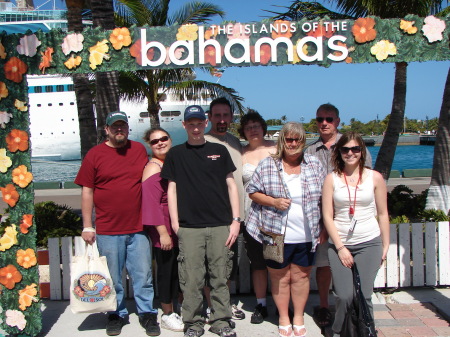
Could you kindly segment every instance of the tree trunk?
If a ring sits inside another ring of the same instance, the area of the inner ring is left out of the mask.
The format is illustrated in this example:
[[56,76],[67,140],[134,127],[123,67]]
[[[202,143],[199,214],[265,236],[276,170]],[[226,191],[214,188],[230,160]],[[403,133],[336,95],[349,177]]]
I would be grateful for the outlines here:
[[[113,71],[109,72],[96,72],[96,102],[97,124],[97,139],[99,143],[105,140],[104,125],[105,125],[106,115],[110,112],[119,110],[119,88],[118,83],[119,75],[117,71]],[[112,0],[92,0],[91,3],[93,22],[93,27],[101,27],[104,29],[115,29],[114,18],[114,10]]]
[[374,169],[382,174],[385,180],[388,180],[392,166],[399,137],[399,135],[402,130],[406,103],[406,90],[407,68],[407,63],[401,62],[396,64],[393,103],[389,122],[376,161]]
[[151,128],[156,127],[160,127],[159,112],[160,108],[159,104],[154,104],[148,103],[148,109],[150,120],[150,126]]
[[439,121],[434,152],[432,175],[430,186],[428,193],[426,205],[426,209],[436,209],[444,211],[448,215],[450,211],[450,68],[449,70],[444,90],[442,105],[440,112]]

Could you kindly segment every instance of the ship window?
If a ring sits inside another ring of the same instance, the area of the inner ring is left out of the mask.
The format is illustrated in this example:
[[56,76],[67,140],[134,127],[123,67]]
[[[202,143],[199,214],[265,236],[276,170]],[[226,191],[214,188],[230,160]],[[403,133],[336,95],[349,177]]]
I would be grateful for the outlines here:
[[67,86],[67,90],[70,91],[74,91],[74,85],[72,84],[68,85]]
[[70,102],[70,105],[74,105],[74,102]]
[[42,87],[41,86],[38,86],[34,87],[34,93],[42,93]]
[[179,111],[162,111],[161,113],[161,117],[176,117],[181,115],[181,112]]
[[53,86],[45,86],[45,91],[48,92],[53,92]]
[[63,92],[64,90],[64,85],[57,85],[56,87],[56,91],[59,92]]
[[138,115],[143,118],[148,117],[150,117],[149,112],[147,111],[143,112],[142,112]]
[[64,132],[61,133],[64,134]]
[[39,134],[42,136],[42,133]]
[[76,120],[72,118],[72,121]]
[[63,106],[63,103],[59,103],[59,106]]
[[63,122],[63,119],[60,120]]
[[41,104],[37,104],[37,107],[41,107]]
[[52,106],[52,103],[48,103],[48,106]]

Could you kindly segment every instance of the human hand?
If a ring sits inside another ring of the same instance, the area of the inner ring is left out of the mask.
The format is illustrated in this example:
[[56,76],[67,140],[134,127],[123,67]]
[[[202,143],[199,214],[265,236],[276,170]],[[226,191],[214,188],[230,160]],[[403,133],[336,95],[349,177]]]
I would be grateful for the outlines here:
[[382,257],[381,261],[381,265],[382,265],[384,261],[385,261],[387,257],[387,253],[389,248],[389,246],[385,247],[383,247]]
[[354,262],[353,257],[350,252],[346,247],[345,247],[338,251],[338,256],[340,260],[344,267],[351,268]]
[[240,228],[240,223],[234,220],[230,226],[230,232],[226,242],[225,245],[230,249],[235,242],[239,234]]
[[171,238],[170,235],[166,234],[164,234],[160,236],[160,242],[162,251],[163,250],[171,250],[173,247],[173,243]]
[[96,237],[96,233],[94,232],[82,232],[81,236],[85,242],[91,245],[95,242]]
[[286,198],[274,198],[274,207],[278,209],[279,210],[283,211],[287,209],[290,205],[291,204],[291,200]]

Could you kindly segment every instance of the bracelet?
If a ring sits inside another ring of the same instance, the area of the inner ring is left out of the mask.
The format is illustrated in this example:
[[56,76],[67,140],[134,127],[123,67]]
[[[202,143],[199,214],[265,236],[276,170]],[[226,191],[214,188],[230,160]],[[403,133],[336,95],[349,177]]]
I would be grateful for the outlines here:
[[337,249],[338,252],[345,248],[346,248],[344,244],[343,246],[342,246],[338,248]]
[[84,227],[82,231],[83,233],[86,232],[94,233],[96,232],[95,228],[91,227]]

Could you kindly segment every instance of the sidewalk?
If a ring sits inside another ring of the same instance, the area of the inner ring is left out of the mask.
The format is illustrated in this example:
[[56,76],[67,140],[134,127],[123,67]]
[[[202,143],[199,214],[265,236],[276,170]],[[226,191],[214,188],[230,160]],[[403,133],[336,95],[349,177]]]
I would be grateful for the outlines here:
[[[448,321],[450,313],[450,289],[416,288],[418,289],[409,289],[388,295],[377,293],[373,295],[376,325],[379,332],[378,337],[440,336],[450,336],[450,326]],[[102,314],[71,314],[68,301],[54,301],[44,300],[43,305],[43,328],[41,336],[56,337],[64,336],[79,337],[91,337],[106,336],[105,329],[106,316]],[[268,308],[270,315],[264,323],[256,325],[250,323],[250,318],[255,302],[254,296],[233,296],[233,300],[246,312],[246,318],[241,321],[236,321],[236,332],[239,337],[277,337],[277,318],[274,313],[275,309],[272,299],[269,298]],[[308,330],[308,337],[332,336],[331,329],[327,329],[323,336],[312,319],[313,307],[319,303],[318,294],[315,292],[310,294],[305,313],[305,324]],[[130,312],[130,324],[124,326],[121,336],[146,337],[145,331],[139,326],[137,315],[135,313],[134,301],[130,300],[128,305]],[[181,337],[183,333],[162,330],[161,336],[170,337]],[[204,337],[218,336],[206,331]],[[332,294],[330,298],[333,304]],[[206,325],[206,329],[210,326]]]

